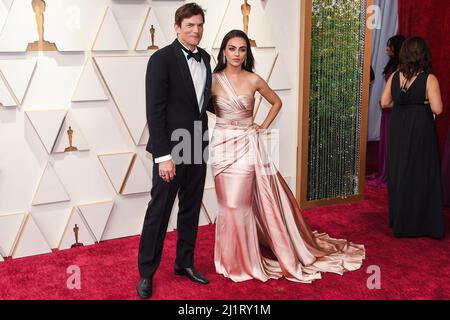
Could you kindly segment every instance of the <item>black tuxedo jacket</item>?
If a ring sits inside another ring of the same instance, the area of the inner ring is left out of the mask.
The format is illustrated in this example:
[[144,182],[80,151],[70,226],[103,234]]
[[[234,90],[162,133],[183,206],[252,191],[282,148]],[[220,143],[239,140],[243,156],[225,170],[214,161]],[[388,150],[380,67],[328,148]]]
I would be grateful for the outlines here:
[[[172,149],[183,140],[171,141],[172,132],[177,129],[185,129],[190,135],[191,154],[190,159],[192,163],[198,163],[199,155],[199,148],[202,154],[209,142],[207,131],[208,127],[208,119],[206,111],[215,112],[211,102],[211,78],[210,56],[205,50],[198,48],[206,67],[207,72],[203,106],[199,108],[194,86],[187,61],[177,38],[173,43],[155,52],[149,59],[146,76],[146,113],[150,134],[146,150],[152,154],[154,159],[171,154],[173,158]],[[186,155],[181,151],[180,155]]]

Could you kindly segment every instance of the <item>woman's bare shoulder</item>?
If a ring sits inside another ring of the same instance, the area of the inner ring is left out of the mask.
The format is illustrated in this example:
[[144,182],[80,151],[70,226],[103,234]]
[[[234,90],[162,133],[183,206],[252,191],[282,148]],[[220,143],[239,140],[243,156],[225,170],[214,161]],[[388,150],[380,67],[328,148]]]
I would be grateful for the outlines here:
[[246,71],[245,70],[246,74],[245,75],[249,82],[251,82],[255,87],[259,87],[265,82],[264,80],[259,74]]
[[438,78],[433,74],[431,72],[428,76],[428,81],[434,82],[438,82]]

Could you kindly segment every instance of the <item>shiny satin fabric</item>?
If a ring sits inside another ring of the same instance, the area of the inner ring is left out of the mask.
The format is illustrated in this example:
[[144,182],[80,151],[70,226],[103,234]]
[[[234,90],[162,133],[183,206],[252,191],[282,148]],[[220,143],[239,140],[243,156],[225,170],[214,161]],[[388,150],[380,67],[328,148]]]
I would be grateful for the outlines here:
[[[214,257],[216,272],[236,282],[254,279],[264,281],[284,277],[288,280],[307,283],[321,278],[321,272],[330,272],[340,274],[359,269],[365,256],[365,249],[363,245],[358,245],[342,239],[333,239],[324,233],[312,232],[303,218],[294,196],[267,153],[264,142],[270,132],[265,130],[257,132],[253,124],[253,111],[255,100],[252,95],[237,95],[223,72],[212,75],[218,83],[217,90],[213,94],[217,120],[211,143],[211,160],[219,208],[216,224]],[[275,258],[262,256],[261,245],[269,249]]]

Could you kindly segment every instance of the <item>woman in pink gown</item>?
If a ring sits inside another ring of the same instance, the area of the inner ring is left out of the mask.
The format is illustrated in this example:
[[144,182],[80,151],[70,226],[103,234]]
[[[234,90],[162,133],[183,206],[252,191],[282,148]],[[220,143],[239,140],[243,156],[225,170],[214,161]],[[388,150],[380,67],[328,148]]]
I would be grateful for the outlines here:
[[[219,206],[219,211],[216,224],[215,253],[214,257],[216,271],[236,282],[254,279],[263,281],[284,277],[289,280],[308,283],[321,278],[321,272],[331,272],[339,274],[359,269],[365,256],[364,245],[357,245],[344,240],[333,239],[324,233],[312,232],[302,216],[293,194],[266,152],[263,142],[263,136],[269,134],[267,129],[278,113],[281,107],[281,100],[262,78],[252,72],[254,60],[246,34],[239,30],[233,30],[224,37],[213,78],[212,93],[217,119],[211,143],[211,161]],[[260,94],[273,105],[264,123],[259,126],[253,124],[253,112],[256,92]],[[263,257],[260,244],[270,250],[275,258]]]

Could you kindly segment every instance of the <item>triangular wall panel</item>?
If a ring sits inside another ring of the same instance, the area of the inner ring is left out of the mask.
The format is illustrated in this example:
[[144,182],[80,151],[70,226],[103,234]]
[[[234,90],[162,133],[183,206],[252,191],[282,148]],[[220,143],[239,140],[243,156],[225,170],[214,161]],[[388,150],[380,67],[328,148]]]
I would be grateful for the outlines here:
[[292,88],[291,82],[286,68],[282,58],[281,57],[279,53],[278,52],[277,56],[268,84],[274,90],[288,90]]
[[[271,26],[260,0],[249,0],[248,2],[251,7],[249,18],[249,35],[248,33],[249,38],[256,41],[257,47],[275,47],[276,45],[273,39],[272,34]],[[224,16],[221,26],[214,42],[214,48],[219,48],[224,37],[229,31],[235,29],[244,30],[244,22],[243,15],[241,10],[242,0],[230,0],[230,2]]]
[[25,213],[17,213],[13,214],[0,215],[0,243],[1,251],[0,255],[2,255],[5,257],[11,256],[15,244],[16,244],[19,234],[19,232],[24,222]]
[[84,219],[77,208],[73,208],[72,212],[70,216],[62,237],[61,241],[58,248],[61,250],[70,249],[76,242],[76,233],[78,237],[78,243],[85,246],[94,244],[95,242],[91,234],[91,232]]
[[266,82],[269,81],[277,55],[274,49],[262,49],[254,48],[252,49],[255,60],[255,72],[265,80]]
[[128,152],[130,153],[122,153],[110,154],[98,155],[99,160],[112,185],[118,194],[120,193],[126,177],[128,173],[130,165],[135,155],[136,154]]
[[30,214],[27,214],[26,221],[24,225],[23,229],[16,245],[13,251],[12,258],[19,258],[36,255],[51,253],[51,250],[44,236],[38,227],[33,218]]
[[121,190],[121,194],[129,194],[149,192],[151,187],[150,177],[145,168],[143,163],[137,153],[134,157],[130,167],[128,176],[126,178]]
[[2,74],[0,71],[0,106],[7,107],[13,107],[17,106],[17,104],[7,85],[2,76]]
[[148,6],[144,23],[137,41],[135,47],[135,51],[157,50],[156,48],[152,49],[147,48],[152,45],[150,28],[153,26],[154,32],[154,45],[158,47],[158,49],[162,48],[168,45],[169,43],[157,18],[153,9]]
[[212,47],[213,49],[214,42],[221,26],[227,9],[229,4],[229,0],[212,1],[210,0],[197,0],[196,2],[206,11],[205,15],[206,19],[206,24],[203,33],[202,42],[201,40],[200,46],[206,50],[207,52],[211,52]]
[[37,65],[37,58],[28,58],[26,59],[22,59],[0,60],[0,70],[4,76],[12,91],[20,104],[22,104],[25,95],[28,88]]
[[70,198],[62,183],[60,179],[56,173],[53,167],[50,163],[47,163],[42,176],[40,180],[32,202],[33,205],[37,205],[49,203],[54,203],[58,202],[69,201]]
[[109,217],[113,207],[114,203],[112,200],[110,201],[103,202],[81,205],[78,206],[80,212],[84,218],[93,234],[95,238],[96,242],[100,242],[107,223]]
[[204,190],[204,192],[202,204],[212,223],[215,223],[215,221],[217,217],[219,209],[219,205],[217,199],[216,190],[213,188],[209,188]]
[[147,124],[144,129],[141,137],[139,141],[138,146],[140,146],[147,145],[149,138],[150,134],[149,133],[149,129]]
[[61,240],[62,235],[69,216],[71,212],[72,208],[68,206],[58,206],[50,205],[38,209],[40,210],[33,210],[32,213],[34,219],[40,230],[46,239],[48,244],[52,249],[57,248]]
[[208,215],[206,211],[203,206],[201,206],[199,216],[199,226],[204,226],[210,224],[210,220]]
[[98,101],[105,101],[109,99],[105,88],[102,80],[92,59],[93,58],[88,58],[84,65],[72,98],[72,102]]
[[148,56],[127,56],[125,57],[96,57],[95,61],[107,86],[130,135],[136,146],[139,142],[147,123],[146,118],[145,79],[148,60]]
[[208,166],[205,180],[205,189],[212,188],[216,187],[215,186],[214,178],[212,170],[210,166]]
[[[70,112],[66,116],[55,144],[53,150],[54,153],[58,153],[78,151],[84,151],[89,150],[89,146],[79,126]],[[72,143],[70,146],[69,133],[71,134]]]
[[256,123],[260,125],[261,125],[266,118],[269,112],[270,112],[271,106],[265,99],[262,99],[261,103],[259,104],[255,110],[254,121]]
[[172,231],[177,229],[177,222],[178,206],[179,203],[178,196],[176,196],[172,209],[167,232]]
[[128,51],[128,45],[125,39],[118,23],[111,8],[107,7],[100,26],[92,48],[93,51]]
[[2,33],[4,25],[5,24],[9,14],[10,9],[14,0],[0,0],[0,34]]
[[42,111],[25,111],[28,117],[40,139],[48,153],[51,153],[64,119],[67,113],[67,110],[44,110]]

